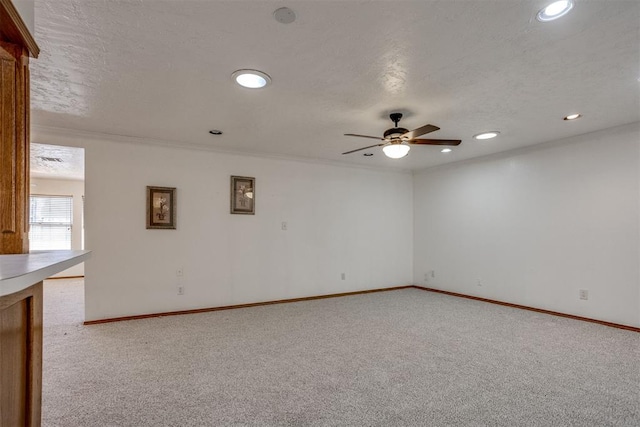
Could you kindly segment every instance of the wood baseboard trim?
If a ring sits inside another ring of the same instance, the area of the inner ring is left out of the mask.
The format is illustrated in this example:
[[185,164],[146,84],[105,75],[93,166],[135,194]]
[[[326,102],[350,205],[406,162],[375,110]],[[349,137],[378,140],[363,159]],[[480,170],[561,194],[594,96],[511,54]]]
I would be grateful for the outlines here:
[[431,292],[437,293],[479,301],[515,308],[546,314],[578,320],[602,325],[610,327],[632,331],[636,332],[640,332],[640,328],[627,325],[620,324],[594,319],[574,315],[542,309],[526,306],[511,303],[463,294],[447,291],[414,285],[413,288]]
[[44,280],[48,281],[51,280],[70,279],[80,279],[86,277],[81,275],[82,276],[68,276],[54,277],[50,277]]
[[189,314],[194,314],[234,309],[255,307],[269,305],[307,301],[340,297],[390,291],[411,288],[415,286],[408,285],[402,286],[350,292],[306,297],[289,299],[277,300],[253,303],[225,306],[186,310],[148,314],[102,319],[85,321],[83,325],[91,325],[123,321],[144,319],[149,318],[169,316]]

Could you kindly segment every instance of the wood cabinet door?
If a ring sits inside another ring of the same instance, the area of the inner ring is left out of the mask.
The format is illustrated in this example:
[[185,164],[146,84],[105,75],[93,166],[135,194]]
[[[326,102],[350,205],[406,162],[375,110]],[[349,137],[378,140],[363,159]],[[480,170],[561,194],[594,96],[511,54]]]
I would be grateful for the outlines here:
[[28,300],[22,300],[0,311],[0,389],[0,414],[2,426],[26,426],[27,403],[25,397],[27,393],[27,381],[28,377],[27,366],[27,357],[28,325],[27,321],[28,313]]
[[42,329],[42,281],[22,291],[0,298],[0,427],[16,427],[20,426],[39,427],[41,423]]

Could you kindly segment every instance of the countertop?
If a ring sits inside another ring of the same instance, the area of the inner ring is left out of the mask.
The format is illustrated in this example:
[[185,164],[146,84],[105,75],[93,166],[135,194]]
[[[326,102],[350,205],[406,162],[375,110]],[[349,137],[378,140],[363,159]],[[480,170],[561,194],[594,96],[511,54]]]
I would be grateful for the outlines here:
[[74,265],[81,263],[90,257],[90,251],[84,250],[57,250],[55,251],[48,251],[34,252],[27,254],[5,255],[0,255],[0,297],[20,291]]

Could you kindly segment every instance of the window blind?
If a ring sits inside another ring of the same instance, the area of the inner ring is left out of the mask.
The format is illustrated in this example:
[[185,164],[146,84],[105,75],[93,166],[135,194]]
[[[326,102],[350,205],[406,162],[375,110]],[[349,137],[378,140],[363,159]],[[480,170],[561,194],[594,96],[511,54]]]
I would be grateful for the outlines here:
[[30,226],[29,237],[31,250],[48,250],[71,249],[72,212],[73,208],[73,196],[55,196],[33,195],[30,198]]

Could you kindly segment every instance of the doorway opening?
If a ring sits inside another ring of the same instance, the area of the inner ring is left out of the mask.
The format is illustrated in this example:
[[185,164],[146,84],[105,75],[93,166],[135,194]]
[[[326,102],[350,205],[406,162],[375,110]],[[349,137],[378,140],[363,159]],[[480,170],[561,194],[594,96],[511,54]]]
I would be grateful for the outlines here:
[[[30,144],[30,196],[29,235],[30,251],[53,250],[84,250],[84,197],[85,185],[84,148],[34,143]],[[63,300],[65,295],[72,295],[70,286],[74,287],[73,295],[77,295],[80,290],[84,295],[84,264],[81,263],[51,277],[44,284],[44,293],[45,315],[47,310],[48,296],[52,292],[61,293]],[[66,299],[66,303],[80,305],[77,309],[84,312],[84,298],[80,299],[74,296]],[[58,283],[49,285],[54,279],[63,279]],[[61,296],[57,294],[58,301]],[[69,285],[67,290],[65,283]],[[81,290],[77,289],[81,285]]]

